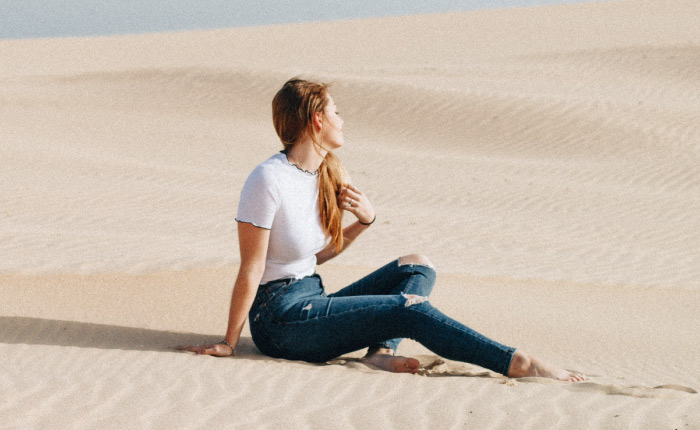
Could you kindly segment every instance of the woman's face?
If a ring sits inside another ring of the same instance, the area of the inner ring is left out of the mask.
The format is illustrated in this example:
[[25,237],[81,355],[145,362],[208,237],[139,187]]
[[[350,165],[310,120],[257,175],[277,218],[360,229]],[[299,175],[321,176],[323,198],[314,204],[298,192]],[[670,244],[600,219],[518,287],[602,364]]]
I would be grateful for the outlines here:
[[322,145],[330,149],[335,149],[340,147],[344,144],[344,139],[342,131],[343,121],[339,115],[335,103],[330,95],[328,95],[328,101],[325,108],[322,128],[320,134]]

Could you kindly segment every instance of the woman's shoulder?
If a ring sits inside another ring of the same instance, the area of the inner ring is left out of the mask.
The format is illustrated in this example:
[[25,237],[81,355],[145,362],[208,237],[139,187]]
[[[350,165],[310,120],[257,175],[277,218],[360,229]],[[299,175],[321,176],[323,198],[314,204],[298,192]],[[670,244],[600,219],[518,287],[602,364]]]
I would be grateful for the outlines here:
[[246,202],[255,201],[259,202],[262,197],[267,196],[272,196],[274,201],[280,194],[280,171],[279,167],[281,164],[277,155],[274,155],[256,166],[250,173],[246,179],[241,192],[241,201]]
[[256,166],[251,173],[250,176],[251,177],[263,179],[264,178],[269,178],[277,175],[280,170],[284,167],[283,160],[284,162],[284,154],[278,153],[273,155],[266,160]]
[[286,161],[286,157],[283,152],[279,152],[274,154],[261,163],[255,168],[266,168],[266,169],[278,167],[284,165],[284,161]]

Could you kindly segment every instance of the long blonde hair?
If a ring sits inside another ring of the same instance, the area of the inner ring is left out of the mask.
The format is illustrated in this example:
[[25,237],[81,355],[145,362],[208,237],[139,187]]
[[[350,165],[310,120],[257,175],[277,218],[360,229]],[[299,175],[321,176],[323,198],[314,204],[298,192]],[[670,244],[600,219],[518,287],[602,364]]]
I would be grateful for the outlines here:
[[[313,117],[315,113],[320,113],[325,116],[325,109],[328,102],[328,85],[323,83],[316,83],[296,78],[292,78],[286,82],[273,98],[272,105],[272,112],[274,127],[287,153],[295,144],[308,133],[317,151],[321,152],[322,144],[316,131],[313,126]],[[341,250],[343,245],[342,212],[338,206],[337,195],[341,187],[346,185],[346,173],[339,159],[332,152],[328,151],[322,162],[318,172],[319,194],[318,198],[321,222],[324,232],[331,240],[337,253]]]

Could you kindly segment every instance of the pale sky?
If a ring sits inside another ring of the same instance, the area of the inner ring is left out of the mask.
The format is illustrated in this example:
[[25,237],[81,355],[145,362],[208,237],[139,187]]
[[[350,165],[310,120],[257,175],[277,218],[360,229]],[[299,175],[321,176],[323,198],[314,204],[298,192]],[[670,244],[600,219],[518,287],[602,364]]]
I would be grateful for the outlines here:
[[0,0],[0,39],[123,34],[264,25],[283,23],[317,21],[439,12],[507,7],[517,7],[548,4],[581,2],[581,0],[342,0],[111,0]]

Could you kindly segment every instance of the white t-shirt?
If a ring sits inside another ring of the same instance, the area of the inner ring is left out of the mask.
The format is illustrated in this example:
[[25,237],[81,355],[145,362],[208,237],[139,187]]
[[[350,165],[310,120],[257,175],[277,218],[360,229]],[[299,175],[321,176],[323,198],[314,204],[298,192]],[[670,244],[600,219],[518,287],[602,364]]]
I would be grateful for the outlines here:
[[278,153],[256,167],[247,178],[241,193],[236,220],[240,222],[249,223],[257,227],[270,230],[270,235],[265,268],[261,284],[274,280],[286,278],[300,279],[315,273],[316,261],[316,254],[330,242],[330,238],[325,236],[320,220],[318,201],[318,180],[317,175],[305,171],[289,163],[284,153]]

